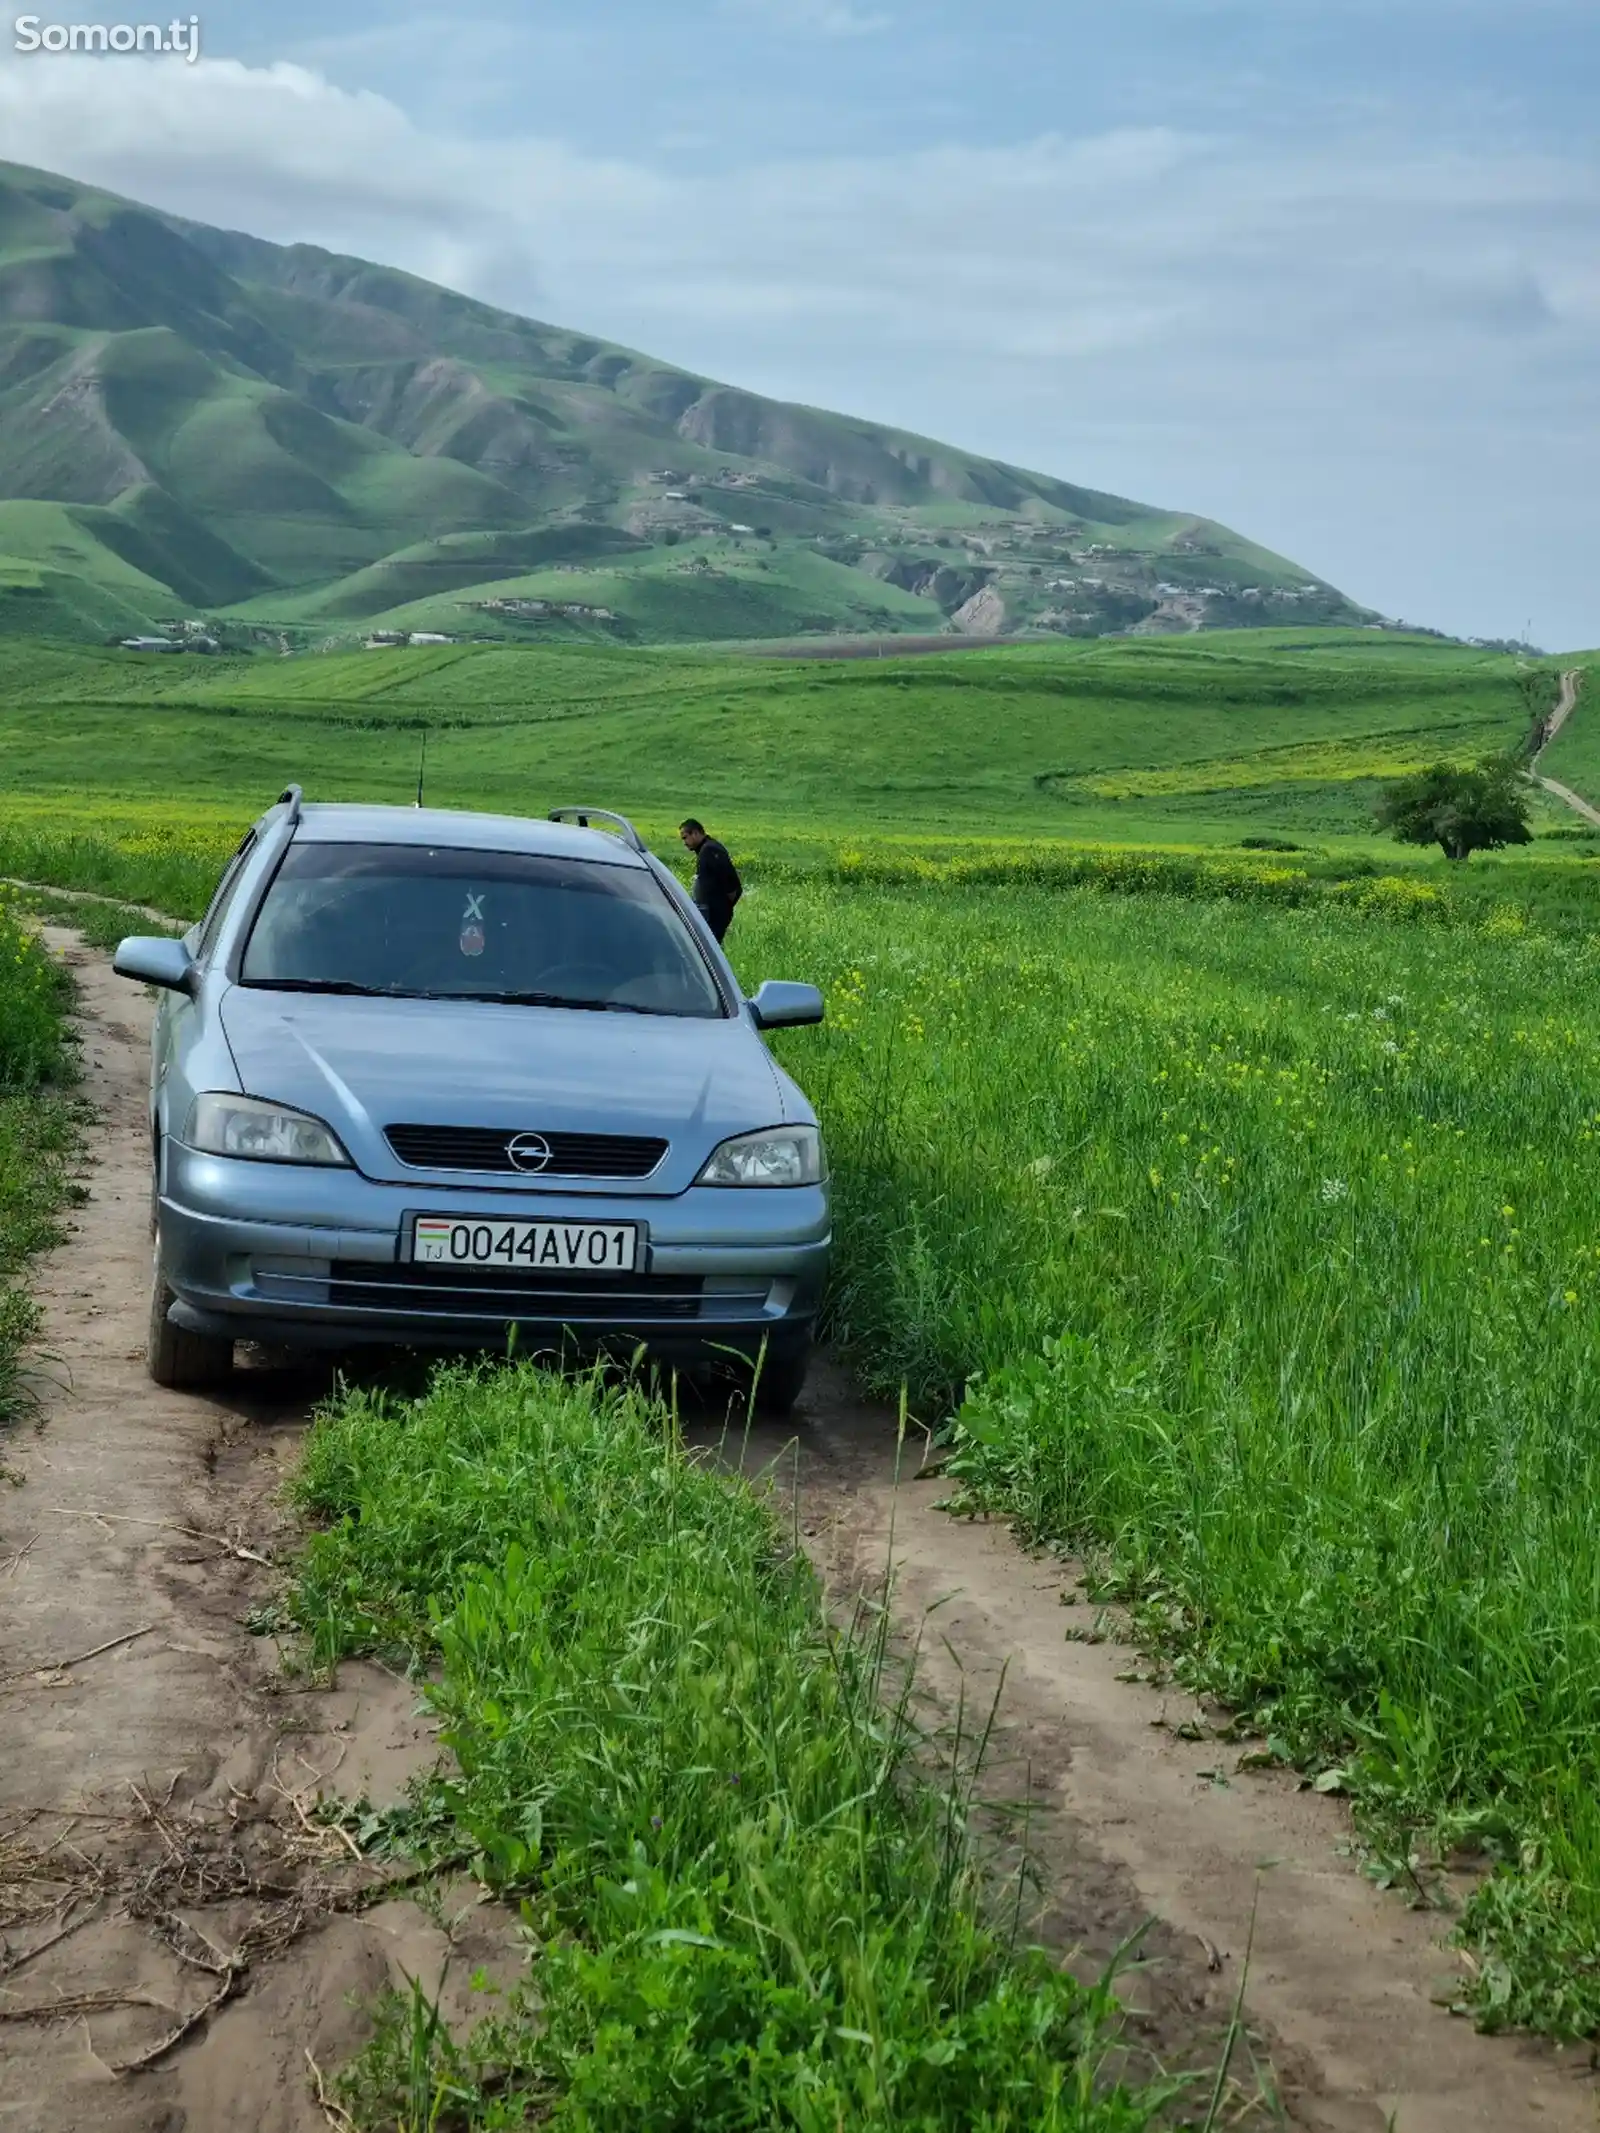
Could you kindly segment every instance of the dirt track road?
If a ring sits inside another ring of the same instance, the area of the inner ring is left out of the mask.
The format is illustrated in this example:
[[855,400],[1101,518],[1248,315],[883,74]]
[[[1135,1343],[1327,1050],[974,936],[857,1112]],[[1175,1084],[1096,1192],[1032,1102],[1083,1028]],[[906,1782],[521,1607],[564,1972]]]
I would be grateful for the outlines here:
[[[286,1537],[275,1497],[318,1384],[247,1373],[223,1403],[159,1393],[140,1360],[147,1275],[143,996],[70,944],[81,992],[89,1092],[102,1116],[75,1235],[39,1269],[51,1358],[45,1427],[6,1449],[27,1485],[0,1494],[0,2133],[312,2133],[327,2123],[310,2092],[307,2057],[335,2066],[362,2033],[358,1999],[407,1972],[437,1978],[452,1941],[302,1816],[320,1789],[390,1798],[434,1750],[409,1689],[375,1667],[345,1667],[331,1694],[284,1680],[271,1639],[249,1635],[239,1619],[273,1591],[269,1557]],[[1593,2133],[1600,2120],[1584,2065],[1527,2043],[1482,2041],[1429,2002],[1455,1962],[1436,1942],[1442,1924],[1370,1889],[1342,1856],[1340,1810],[1280,1778],[1234,1775],[1225,1749],[1177,1738],[1182,1702],[1126,1682],[1127,1652],[1065,1639],[1087,1616],[1064,1607],[1061,1567],[1028,1560],[997,1527],[954,1523],[938,1508],[938,1483],[895,1483],[893,1422],[824,1368],[795,1437],[756,1433],[746,1457],[799,1490],[798,1521],[837,1601],[881,1579],[892,1519],[899,1613],[910,1631],[925,1620],[926,1679],[947,1709],[963,1669],[969,1712],[1005,1682],[991,1783],[997,1797],[1026,1798],[1049,1901],[1039,1930],[1097,1963],[1153,1913],[1145,1960],[1130,1980],[1135,2047],[1175,2064],[1209,2063],[1228,2021],[1254,1902],[1259,1906],[1248,1996],[1257,2050],[1281,2069],[1294,2123],[1328,2133],[1417,2133]],[[478,1963],[504,1974],[512,1960],[506,1921],[466,1889],[450,1892],[454,1954],[446,2004]],[[112,2071],[150,2051],[226,1989],[228,1997],[144,2071]],[[57,2005],[55,2020],[15,2018]]]
[[1569,719],[1576,707],[1584,676],[1582,668],[1562,671],[1557,703],[1552,713],[1540,753],[1552,743]]
[[[248,1635],[239,1618],[270,1595],[274,1573],[261,1563],[282,1535],[274,1497],[318,1384],[242,1376],[238,1395],[220,1403],[159,1392],[143,1373],[149,1178],[144,1106],[149,1009],[140,991],[111,977],[105,959],[68,947],[79,980],[88,1090],[102,1121],[90,1140],[89,1192],[69,1241],[43,1263],[45,1427],[3,1447],[26,1485],[0,1491],[0,1926],[0,2133],[325,2133],[304,2054],[335,2066],[364,2033],[351,2002],[408,1973],[438,1978],[446,1937],[405,1901],[365,1902],[376,1876],[299,1819],[320,1786],[391,1799],[435,1751],[409,1688],[375,1667],[346,1668],[331,1696],[284,1683],[272,1640]],[[503,1922],[469,1908],[452,1973],[506,1966]],[[242,1988],[144,2072],[111,2071],[156,2047],[227,1984]],[[79,2010],[53,2022],[17,2016],[64,1999]],[[241,1948],[263,1954],[229,1976],[227,1959]],[[64,1924],[68,1937],[28,1960]]]
[[1575,711],[1584,679],[1583,669],[1563,671],[1557,704],[1551,716],[1545,740],[1534,760],[1533,774],[1537,783],[1594,826],[1600,827],[1600,811],[1566,785],[1543,774],[1538,767],[1546,751]]

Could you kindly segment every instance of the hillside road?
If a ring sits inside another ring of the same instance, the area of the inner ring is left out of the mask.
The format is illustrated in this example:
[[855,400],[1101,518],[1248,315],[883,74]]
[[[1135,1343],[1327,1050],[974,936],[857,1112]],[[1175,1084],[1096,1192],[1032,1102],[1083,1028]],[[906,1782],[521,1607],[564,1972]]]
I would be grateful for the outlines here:
[[1576,709],[1584,678],[1582,668],[1563,671],[1557,704],[1551,716],[1544,741],[1534,759],[1533,776],[1540,786],[1596,827],[1600,827],[1600,810],[1562,783],[1544,774],[1538,767],[1548,749]]

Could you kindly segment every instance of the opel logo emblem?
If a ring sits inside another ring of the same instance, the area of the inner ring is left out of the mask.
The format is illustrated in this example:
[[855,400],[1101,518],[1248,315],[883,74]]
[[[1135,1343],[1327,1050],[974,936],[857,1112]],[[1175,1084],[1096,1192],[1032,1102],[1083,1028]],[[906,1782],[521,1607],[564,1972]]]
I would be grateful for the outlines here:
[[524,1132],[516,1135],[509,1142],[507,1152],[512,1165],[520,1172],[539,1172],[547,1168],[552,1159],[552,1150],[547,1140],[540,1133]]

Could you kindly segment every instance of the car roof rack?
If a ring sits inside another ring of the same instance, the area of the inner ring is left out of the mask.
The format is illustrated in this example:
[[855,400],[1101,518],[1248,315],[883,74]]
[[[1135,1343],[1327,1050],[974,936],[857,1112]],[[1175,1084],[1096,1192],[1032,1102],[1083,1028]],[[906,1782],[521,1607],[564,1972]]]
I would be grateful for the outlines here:
[[588,828],[592,820],[615,825],[624,843],[641,855],[648,851],[637,830],[625,816],[610,810],[584,807],[567,807],[551,810],[548,819],[553,822],[572,821],[581,827]]
[[301,816],[303,797],[302,787],[298,784],[290,784],[280,795],[276,805],[287,806],[289,822],[297,822]]

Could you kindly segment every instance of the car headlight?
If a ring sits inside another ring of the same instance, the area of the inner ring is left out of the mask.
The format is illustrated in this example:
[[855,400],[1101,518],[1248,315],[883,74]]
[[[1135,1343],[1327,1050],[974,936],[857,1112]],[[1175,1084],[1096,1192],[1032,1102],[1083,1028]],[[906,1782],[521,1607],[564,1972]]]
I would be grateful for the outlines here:
[[320,1165],[348,1165],[350,1159],[331,1129],[317,1118],[291,1108],[243,1095],[204,1092],[194,1099],[183,1138],[189,1146],[220,1156],[266,1161]]
[[724,1142],[713,1154],[698,1177],[697,1183],[718,1186],[795,1186],[817,1183],[825,1176],[824,1153],[819,1132],[812,1126],[794,1126],[747,1133]]

